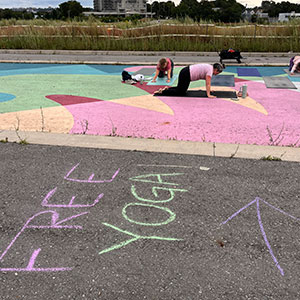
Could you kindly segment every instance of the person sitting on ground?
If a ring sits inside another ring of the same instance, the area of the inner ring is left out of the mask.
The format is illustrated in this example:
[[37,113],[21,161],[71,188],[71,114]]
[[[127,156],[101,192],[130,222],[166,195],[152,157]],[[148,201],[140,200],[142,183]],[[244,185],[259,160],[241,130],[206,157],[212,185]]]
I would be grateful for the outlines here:
[[167,75],[167,82],[170,82],[170,80],[173,76],[174,63],[173,62],[170,58],[161,58],[158,63],[156,69],[156,73],[152,81],[152,82],[156,82],[157,77],[162,78],[166,75]]
[[291,58],[290,61],[289,67],[290,75],[295,75],[295,73],[300,73],[300,56],[295,56]]
[[154,93],[154,95],[169,96],[184,96],[187,91],[191,81],[195,81],[203,79],[206,81],[206,93],[208,98],[215,98],[215,96],[211,95],[211,81],[212,75],[217,75],[221,73],[225,68],[225,64],[216,63],[212,65],[208,64],[196,64],[184,67],[180,72],[177,87],[167,87],[160,89]]

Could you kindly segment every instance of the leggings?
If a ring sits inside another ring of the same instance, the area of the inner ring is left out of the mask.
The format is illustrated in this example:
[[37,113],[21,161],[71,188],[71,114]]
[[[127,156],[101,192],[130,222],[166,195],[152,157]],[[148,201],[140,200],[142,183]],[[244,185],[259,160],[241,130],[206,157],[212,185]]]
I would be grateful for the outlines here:
[[170,87],[170,88],[163,91],[162,94],[164,96],[183,96],[185,95],[191,81],[190,76],[190,70],[188,65],[187,67],[185,67],[180,71],[179,76],[177,87]]
[[291,71],[294,64],[294,62],[293,61],[295,56],[290,59],[289,67],[289,71]]

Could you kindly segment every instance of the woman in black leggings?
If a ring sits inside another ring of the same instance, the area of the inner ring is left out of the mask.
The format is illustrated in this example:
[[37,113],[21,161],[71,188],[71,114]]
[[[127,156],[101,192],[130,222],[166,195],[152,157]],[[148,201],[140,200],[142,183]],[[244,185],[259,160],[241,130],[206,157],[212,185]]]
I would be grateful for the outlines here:
[[206,90],[208,98],[214,98],[216,97],[210,94],[211,80],[212,75],[216,75],[221,73],[225,67],[224,65],[219,63],[215,63],[214,65],[204,64],[198,64],[185,67],[181,70],[179,74],[178,83],[176,87],[169,87],[171,88],[166,87],[163,89],[161,89],[154,93],[154,96],[184,96],[188,89],[190,82],[202,79],[206,79]]

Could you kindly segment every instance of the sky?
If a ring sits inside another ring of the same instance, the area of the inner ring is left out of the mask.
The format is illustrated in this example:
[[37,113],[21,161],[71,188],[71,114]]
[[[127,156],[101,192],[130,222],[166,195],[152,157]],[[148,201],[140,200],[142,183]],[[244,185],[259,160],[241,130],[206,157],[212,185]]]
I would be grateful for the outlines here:
[[[0,0],[0,8],[10,8],[27,7],[31,7],[46,8],[50,6],[51,7],[58,7],[59,4],[67,1],[69,0]],[[237,0],[237,2],[248,6],[246,7],[251,7],[260,6],[262,1],[263,0]],[[78,0],[76,1],[80,2],[83,7],[93,7],[93,0]],[[298,3],[299,5],[299,0],[287,0],[291,3]],[[177,6],[180,2],[180,0],[173,0],[173,1]],[[156,0],[156,1],[164,2],[168,0]],[[149,3],[151,3],[155,1],[155,0],[148,0]],[[276,4],[278,2],[283,2],[281,1],[275,0]]]

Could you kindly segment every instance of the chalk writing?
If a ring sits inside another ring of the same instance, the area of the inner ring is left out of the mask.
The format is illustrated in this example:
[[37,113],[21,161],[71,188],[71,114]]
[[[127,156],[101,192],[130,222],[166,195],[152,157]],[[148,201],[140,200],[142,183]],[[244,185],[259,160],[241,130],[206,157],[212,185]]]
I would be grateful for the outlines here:
[[65,179],[69,181],[77,182],[88,183],[109,183],[113,181],[117,175],[119,173],[120,169],[117,170],[111,178],[112,179],[100,180],[93,180],[93,179],[95,175],[93,172],[88,179],[77,179],[71,178],[69,177],[74,170],[79,166],[79,163],[77,164],[71,168],[71,170],[64,176],[64,180]]
[[183,239],[174,238],[170,238],[155,236],[144,236],[135,234],[125,230],[123,230],[115,226],[108,223],[101,223],[104,225],[111,228],[116,230],[117,231],[128,235],[134,237],[118,244],[112,246],[99,252],[100,255],[114,250],[119,249],[135,241],[142,239],[150,239],[168,241],[179,241]]
[[57,187],[55,188],[49,192],[43,200],[42,202],[42,206],[48,207],[67,208],[76,208],[91,207],[95,206],[103,196],[104,195],[103,193],[99,194],[92,204],[85,204],[87,205],[79,204],[73,204],[74,199],[75,201],[76,196],[73,196],[68,204],[48,204],[48,201],[53,195],[56,192],[57,188]]
[[[21,229],[11,241],[4,251],[0,255],[0,262],[2,262],[5,256],[15,243],[23,232],[28,228],[47,229],[61,229],[65,228],[72,229],[83,229],[82,225],[72,225],[64,224],[67,222],[89,213],[87,211],[76,214],[72,214],[71,216],[61,220],[59,220],[59,213],[54,210],[46,210],[35,214],[27,220]],[[51,199],[56,192],[58,187],[56,187],[50,191],[42,201],[41,205],[44,207],[59,208],[87,208],[95,206],[105,194],[99,193],[95,200],[90,204],[86,204],[74,203],[76,196],[72,196],[67,204],[61,204],[49,203]],[[0,271],[15,271],[34,272],[38,271],[43,272],[47,272],[68,271],[74,269],[71,267],[39,268],[35,268],[35,262],[41,250],[39,247],[38,249],[34,250],[29,260],[29,262],[25,268],[0,268]],[[64,179],[70,181],[77,183],[79,182],[84,183],[111,183],[119,173],[120,169],[117,170],[110,179],[98,180],[93,180],[95,175],[93,172],[87,179],[81,179],[71,178],[70,176],[79,165],[79,163],[74,166],[67,173]],[[51,214],[51,218],[47,225],[33,225],[32,221],[38,217],[46,214]]]
[[[173,176],[184,175],[184,173],[173,173],[169,174],[149,174],[137,176],[130,178],[129,179],[129,180],[136,181],[152,183],[158,183],[172,185],[179,185],[176,183],[165,182],[162,180],[162,176]],[[156,177],[157,181],[148,180],[143,178],[148,178],[150,177]]]
[[[161,226],[170,223],[175,220],[176,214],[168,208],[159,206],[158,205],[148,204],[137,202],[139,203],[129,203],[124,206],[122,210],[122,215],[128,222],[143,226]],[[134,207],[139,206],[150,208],[158,209],[169,214],[169,218],[163,222],[151,223],[140,222],[132,219],[127,216],[127,207]],[[140,239],[153,239],[167,241],[177,241],[182,239],[174,238],[169,238],[154,236],[144,236],[135,234],[121,229],[108,223],[101,223],[106,226],[110,227],[120,232],[131,236],[132,238],[112,246],[99,252],[99,254],[103,254],[111,251],[119,249],[131,243]],[[132,195],[138,200],[143,202],[158,203],[163,203],[168,202],[174,199],[175,192],[188,192],[184,189],[175,188],[153,186],[151,190],[154,196],[158,198],[158,190],[170,192],[170,196],[168,199],[155,199],[157,200],[147,199],[137,195],[136,189],[135,185],[131,185],[131,191]],[[147,174],[131,177],[129,180],[149,183],[162,184],[179,185],[176,183],[164,182],[162,176],[175,176],[184,175],[184,173],[168,173],[166,174]],[[157,180],[149,180],[152,177]]]
[[202,166],[200,166],[199,169],[203,171],[207,171],[211,169],[210,168]]
[[[139,164],[136,166],[141,167],[158,167],[175,168],[196,168],[198,167],[188,166],[172,165],[157,165],[149,164],[151,165],[143,164]],[[200,166],[199,169],[203,171],[208,171],[210,168],[202,166]]]
[[240,209],[228,218],[228,219],[221,223],[222,226],[231,220],[244,210],[251,206],[251,205],[256,204],[256,208],[258,221],[260,229],[261,232],[266,245],[271,256],[276,266],[280,272],[282,276],[284,276],[284,272],[277,259],[274,254],[264,229],[261,217],[260,210],[260,202],[264,203],[273,209],[297,221],[300,221],[300,218],[297,218],[272,205],[266,201],[258,197],[255,198],[255,199]]
[[157,190],[162,190],[170,192],[170,198],[163,200],[156,200],[146,199],[139,196],[137,194],[135,185],[132,185],[131,188],[131,192],[134,197],[138,200],[146,202],[157,203],[163,203],[168,202],[173,200],[175,195],[175,192],[187,192],[187,190],[183,189],[166,188],[162,187],[152,187],[152,192],[153,194],[157,199],[158,195]]
[[[59,216],[59,214],[55,211],[43,211],[36,214],[27,220],[22,228],[12,240],[10,243],[0,256],[0,260],[1,262],[8,251],[13,245],[26,228],[54,228],[58,229],[65,228],[71,228],[82,229],[82,226],[76,225],[59,225],[73,219],[86,214],[89,212],[84,212],[70,217],[62,220],[58,222]],[[51,213],[52,215],[51,221],[51,225],[44,226],[36,225],[29,225],[32,220],[36,218],[36,217],[47,213]]]
[[34,267],[35,261],[41,249],[40,248],[35,250],[34,251],[32,255],[26,268],[0,268],[0,271],[4,271],[5,272],[10,271],[14,271],[14,272],[18,271],[31,272],[50,272],[69,271],[73,269],[73,268],[66,267],[62,268],[63,267],[57,268],[36,268]]
[[136,166],[147,167],[156,167],[171,168],[193,168],[192,166],[188,166],[172,165],[162,165],[148,164],[150,165],[146,164],[139,164]]
[[[122,213],[123,217],[128,221],[132,223],[144,226],[160,226],[165,225],[175,220],[176,216],[177,215],[170,210],[170,209],[163,207],[162,207],[155,205],[139,203],[129,203],[123,208]],[[126,211],[128,206],[141,206],[159,209],[166,212],[170,214],[170,216],[166,221],[157,223],[146,223],[140,222],[130,219],[127,215]]]

